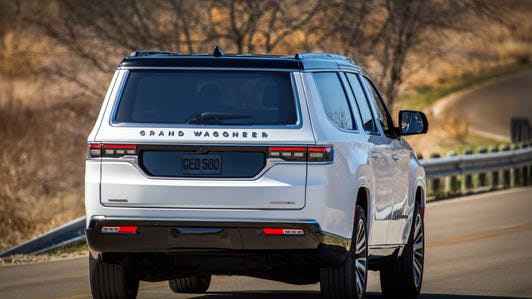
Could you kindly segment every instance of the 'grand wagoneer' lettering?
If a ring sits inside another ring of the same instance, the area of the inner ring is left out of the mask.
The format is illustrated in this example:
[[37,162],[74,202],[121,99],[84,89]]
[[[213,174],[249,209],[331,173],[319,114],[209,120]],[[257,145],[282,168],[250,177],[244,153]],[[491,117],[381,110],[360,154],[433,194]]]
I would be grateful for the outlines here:
[[[205,130],[195,130],[187,134],[195,137],[210,138],[210,137],[219,138],[227,138],[232,139],[236,138],[243,139],[264,139],[269,138],[269,134],[264,131],[223,131],[215,130],[211,131]],[[142,137],[148,136],[163,137],[186,137],[187,133],[182,130],[140,130],[139,133]]]

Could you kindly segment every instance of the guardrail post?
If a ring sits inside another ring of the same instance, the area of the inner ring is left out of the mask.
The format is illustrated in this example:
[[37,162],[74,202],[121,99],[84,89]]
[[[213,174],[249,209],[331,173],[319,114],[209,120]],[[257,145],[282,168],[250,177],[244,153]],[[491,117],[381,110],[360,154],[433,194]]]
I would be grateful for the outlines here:
[[[464,192],[465,194],[472,193],[474,190],[473,174],[469,173],[466,173],[464,176],[464,182],[465,188]],[[471,155],[473,154],[473,150],[469,149],[464,152],[464,155]]]
[[[528,167],[528,185],[532,185],[532,164],[529,164]],[[531,148],[532,146],[532,139],[531,139],[530,139],[527,144],[527,148]],[[530,137],[532,138],[532,136]]]
[[[500,187],[500,170],[498,169],[491,172],[491,189],[494,190],[499,189]],[[495,146],[489,149],[491,153],[495,153],[499,152],[499,148],[497,146]]]
[[[529,174],[528,165],[523,165],[521,169],[522,175],[522,184],[523,186],[527,186],[530,185],[531,177],[530,179]],[[527,149],[529,146],[527,142],[522,142],[520,148],[523,149]]]
[[[437,177],[435,177],[430,180],[430,190],[432,191],[432,195],[436,198],[440,198],[443,197],[444,193],[441,178]],[[437,153],[430,154],[430,158],[433,159],[441,158],[441,155]]]
[[[481,189],[481,191],[485,191],[485,190],[487,186],[487,173],[483,172],[480,172],[478,175],[478,185]],[[488,152],[487,148],[480,148],[478,152],[480,154],[484,154],[488,153]]]
[[[462,182],[456,174],[454,174],[449,177],[449,183],[448,192],[450,196],[453,196],[460,195],[462,191]],[[448,157],[453,157],[458,156],[456,152],[453,151],[448,153]]]
[[[511,188],[512,186],[512,170],[509,168],[507,168],[503,170],[503,188]],[[504,151],[510,151],[510,145],[507,144],[503,146],[501,150]]]
[[532,185],[532,164],[528,166],[528,176],[529,182],[528,182],[529,184],[527,185]]
[[[518,166],[513,169],[513,185],[511,186],[522,186],[524,185],[523,178],[522,169]],[[513,144],[512,146],[512,150],[516,150],[520,148],[521,148],[521,144]]]
[[523,166],[521,171],[522,173],[522,185],[524,186],[528,186],[530,183],[529,177],[528,168],[527,166]]

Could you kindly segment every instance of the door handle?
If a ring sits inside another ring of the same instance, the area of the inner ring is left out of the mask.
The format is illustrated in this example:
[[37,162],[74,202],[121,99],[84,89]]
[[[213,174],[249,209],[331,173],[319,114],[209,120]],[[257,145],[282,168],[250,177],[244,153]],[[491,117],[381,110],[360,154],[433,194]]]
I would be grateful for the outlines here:
[[392,154],[392,158],[395,162],[396,161],[400,160],[400,157],[396,154]]

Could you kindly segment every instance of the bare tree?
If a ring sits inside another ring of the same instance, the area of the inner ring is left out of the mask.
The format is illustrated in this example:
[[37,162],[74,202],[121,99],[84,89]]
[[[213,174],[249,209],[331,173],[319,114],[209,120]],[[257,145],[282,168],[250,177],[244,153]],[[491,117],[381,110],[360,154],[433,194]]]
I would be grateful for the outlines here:
[[55,42],[61,50],[58,55],[64,55],[64,59],[56,60],[49,64],[42,67],[41,72],[76,84],[90,96],[101,97],[103,92],[101,82],[86,74],[94,73],[110,74],[121,57],[135,50],[139,49],[180,51],[185,49],[190,52],[195,51],[195,44],[201,44],[201,41],[193,41],[194,21],[197,17],[194,2],[190,0],[158,1],[125,0],[115,1],[98,0],[90,1],[62,0],[26,7],[25,21],[39,32]]
[[345,54],[355,56],[362,64],[371,65],[377,63],[378,67],[371,68],[378,70],[376,74],[377,82],[383,91],[389,105],[393,106],[398,93],[398,88],[404,80],[405,65],[413,51],[422,45],[435,47],[431,43],[436,36],[440,37],[451,31],[464,31],[475,32],[483,29],[467,27],[466,18],[474,16],[499,21],[503,21],[501,10],[495,1],[469,0],[458,1],[450,0],[378,0],[340,1],[332,1],[328,14],[339,16],[336,20],[329,16],[328,18],[334,20],[324,32],[338,41]]
[[324,49],[354,56],[363,64],[377,70],[377,80],[390,104],[393,105],[404,76],[405,65],[414,50],[423,45],[430,44],[431,36],[441,35],[450,30],[481,30],[481,28],[468,28],[463,25],[465,17],[473,15],[497,19],[499,10],[495,1],[467,0],[357,0],[263,0],[162,0],[144,1],[140,0],[92,1],[57,0],[45,3],[39,2],[26,15],[27,22],[53,40],[68,54],[61,62],[42,69],[56,76],[75,83],[92,95],[101,95],[101,86],[92,79],[77,75],[86,69],[102,73],[110,73],[121,56],[138,49],[161,49],[188,53],[210,51],[214,45],[219,45],[228,52],[245,53],[253,52],[268,53],[301,48],[289,39],[304,36],[303,48],[309,50]]
[[233,0],[213,1],[209,10],[210,16],[207,24],[209,40],[214,41],[223,46],[238,53],[260,52],[267,53],[275,51],[279,45],[285,42],[288,37],[298,31],[304,30],[306,26],[310,24],[323,7],[322,0],[305,1],[301,0],[278,0],[256,1]]
[[494,1],[468,0],[459,1],[419,0],[404,1],[398,0],[385,0],[383,4],[387,16],[380,30],[380,34],[374,40],[382,45],[376,57],[380,62],[382,69],[379,80],[379,84],[383,89],[389,105],[393,106],[398,93],[398,87],[403,83],[405,64],[409,56],[415,48],[422,44],[433,45],[433,36],[441,36],[453,31],[481,32],[483,28],[475,28],[467,27],[465,19],[474,16],[485,18],[495,21],[502,22],[504,9],[500,9]]

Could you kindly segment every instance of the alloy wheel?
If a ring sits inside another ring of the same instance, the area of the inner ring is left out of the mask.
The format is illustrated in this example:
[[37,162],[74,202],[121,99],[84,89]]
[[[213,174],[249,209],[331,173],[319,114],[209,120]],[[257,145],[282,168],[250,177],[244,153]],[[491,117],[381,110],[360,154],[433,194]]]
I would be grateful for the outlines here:
[[424,239],[424,230],[422,218],[420,214],[417,214],[415,219],[414,242],[413,258],[414,268],[413,266],[414,272],[414,280],[416,288],[419,289],[421,285],[423,273],[424,261],[424,252],[425,248]]

